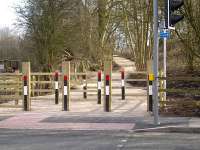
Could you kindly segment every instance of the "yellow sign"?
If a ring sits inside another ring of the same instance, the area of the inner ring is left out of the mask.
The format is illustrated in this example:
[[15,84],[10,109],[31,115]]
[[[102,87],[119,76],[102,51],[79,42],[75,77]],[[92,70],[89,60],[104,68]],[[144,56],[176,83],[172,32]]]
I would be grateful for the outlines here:
[[149,74],[149,81],[154,81],[155,77],[154,79],[154,74]]

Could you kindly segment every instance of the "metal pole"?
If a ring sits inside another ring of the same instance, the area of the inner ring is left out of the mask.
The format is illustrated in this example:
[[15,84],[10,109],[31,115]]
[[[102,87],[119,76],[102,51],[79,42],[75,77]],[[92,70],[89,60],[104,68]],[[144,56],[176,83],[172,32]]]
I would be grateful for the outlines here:
[[[166,45],[167,47],[167,38],[164,38],[164,47],[163,58],[164,56],[163,61],[163,75],[165,79],[167,75],[166,74],[167,66],[166,68],[167,64],[167,50],[166,52],[167,48]],[[166,89],[166,78],[163,83],[163,88]],[[163,96],[163,100],[166,101],[166,91],[165,91]]]
[[154,24],[154,41],[153,58],[153,69],[155,78],[153,84],[153,103],[154,107],[153,105],[154,120],[154,124],[158,125],[160,124],[159,121],[159,117],[158,100],[158,0],[154,0],[153,3],[153,16],[154,20],[153,18]]

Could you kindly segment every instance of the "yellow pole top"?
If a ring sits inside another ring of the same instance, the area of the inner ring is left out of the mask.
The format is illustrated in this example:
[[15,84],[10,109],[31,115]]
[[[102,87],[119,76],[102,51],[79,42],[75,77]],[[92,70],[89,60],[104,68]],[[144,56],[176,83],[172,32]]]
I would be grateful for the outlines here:
[[155,77],[154,78],[154,74],[149,74],[149,81],[154,81]]

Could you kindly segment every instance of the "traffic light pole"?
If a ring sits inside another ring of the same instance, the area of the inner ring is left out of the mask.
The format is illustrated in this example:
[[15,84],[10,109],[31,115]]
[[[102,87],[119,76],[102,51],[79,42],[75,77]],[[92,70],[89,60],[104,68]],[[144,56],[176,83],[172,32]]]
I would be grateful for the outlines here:
[[158,0],[153,0],[153,13],[154,29],[154,40],[153,57],[153,69],[154,73],[153,90],[153,109],[154,119],[154,123],[155,125],[159,125],[160,124],[159,121],[159,116],[158,99]]
[[[163,59],[163,74],[165,79],[163,84],[163,88],[166,89],[166,82],[167,72],[166,74],[167,70],[167,38],[164,38],[164,44]],[[165,90],[163,97],[164,99],[162,100],[166,101],[166,92]]]

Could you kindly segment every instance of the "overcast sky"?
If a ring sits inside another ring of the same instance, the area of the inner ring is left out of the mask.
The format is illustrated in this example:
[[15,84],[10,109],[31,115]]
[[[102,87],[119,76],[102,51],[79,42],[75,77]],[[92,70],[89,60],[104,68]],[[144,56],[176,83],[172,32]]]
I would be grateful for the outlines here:
[[14,8],[15,5],[20,3],[21,0],[0,0],[0,28],[5,27],[9,27],[13,29],[14,28],[13,24],[16,23],[16,17],[17,19]]

